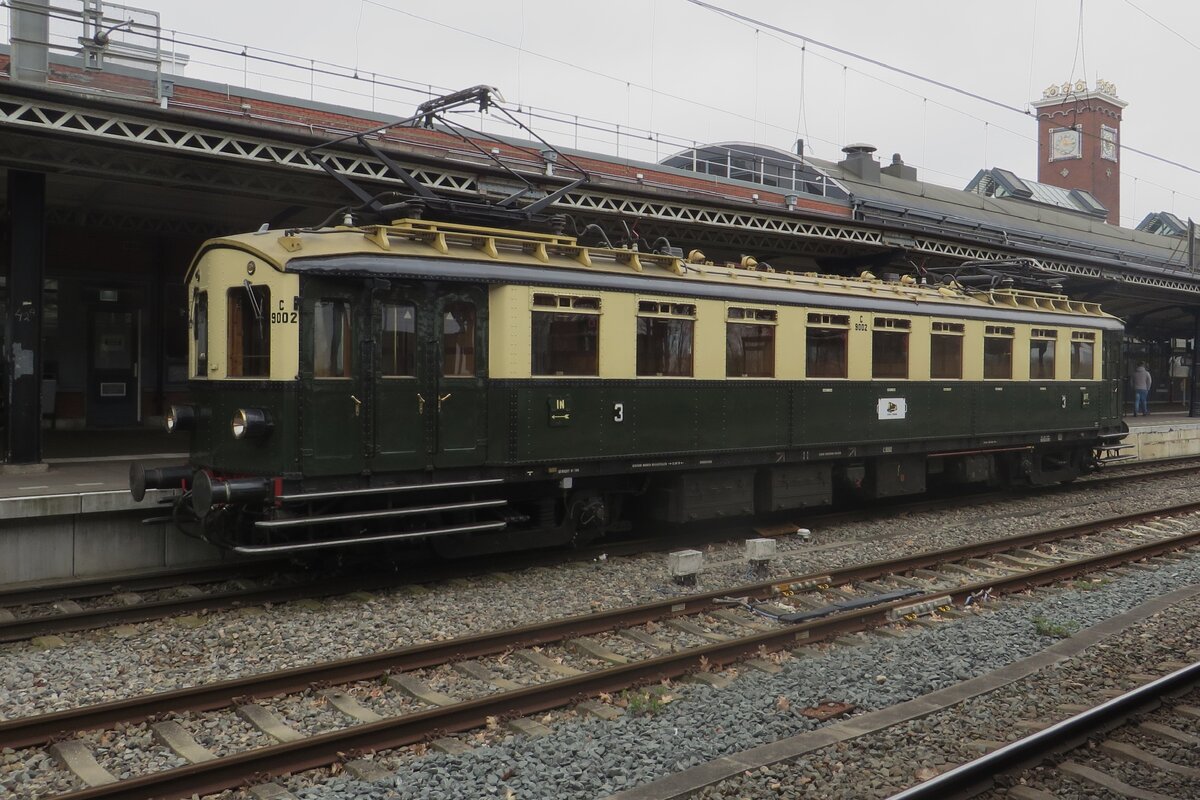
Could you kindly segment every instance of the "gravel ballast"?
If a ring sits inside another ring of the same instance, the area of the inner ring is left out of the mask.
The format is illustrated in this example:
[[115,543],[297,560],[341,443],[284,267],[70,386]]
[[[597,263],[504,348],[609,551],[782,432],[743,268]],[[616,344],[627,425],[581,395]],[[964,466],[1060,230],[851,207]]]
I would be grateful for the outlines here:
[[[142,623],[119,635],[109,630],[62,634],[67,646],[41,650],[26,641],[0,645],[0,685],[8,694],[0,719],[26,716],[291,667],[584,613],[749,583],[741,541],[709,548],[705,558],[712,565],[695,588],[685,589],[670,583],[663,554],[534,568],[497,577],[485,576],[426,587],[416,586],[381,593],[371,599],[335,598],[320,604],[296,603],[262,609],[258,607]],[[842,524],[815,531],[810,544],[782,537],[772,575],[777,577],[836,568],[1182,502],[1200,495],[1193,477],[1138,481],[1136,494],[1112,485],[1069,493],[1069,504],[1053,491],[983,505],[903,515],[897,518]]]
[[[290,779],[292,789],[309,797],[506,797],[597,797],[721,755],[816,726],[795,711],[829,697],[876,709],[969,677],[1032,652],[1050,641],[1033,632],[1034,617],[1086,625],[1137,604],[1138,599],[1200,578],[1200,562],[1189,560],[1156,573],[1134,574],[1089,592],[1074,591],[1003,605],[995,612],[893,640],[872,636],[864,646],[815,649],[812,658],[784,660],[785,672],[771,677],[747,669],[729,690],[677,685],[667,690],[673,701],[655,714],[608,723],[555,711],[555,736],[546,739],[504,738],[499,730],[482,738],[492,745],[463,756],[387,754],[400,778],[372,786],[317,772]],[[669,583],[662,554],[574,564],[381,593],[370,599],[339,598],[322,604],[291,604],[139,624],[132,635],[103,631],[63,635],[67,645],[43,651],[27,643],[0,645],[0,719],[24,716],[429,641],[745,583],[749,579],[740,542],[710,548],[700,586],[686,590]],[[1200,494],[1190,477],[1140,482],[1136,495],[1115,487],[1070,493],[1069,505],[1053,492],[949,511],[926,512],[883,521],[847,523],[816,531],[811,544],[781,538],[776,576],[828,569],[1181,502]],[[230,713],[189,718],[186,725],[203,745],[220,754],[269,743]],[[0,758],[0,787],[28,795],[32,783],[62,781],[62,771],[47,770],[36,752],[20,752]],[[278,711],[308,733],[338,723],[325,705],[295,699],[281,702]],[[365,683],[354,692],[379,714],[395,713],[411,704]],[[524,683],[538,671],[514,658],[500,673]],[[461,676],[446,674],[446,689],[467,684]]]
[[[1151,571],[1136,571],[1093,589],[1044,592],[995,604],[994,610],[897,639],[874,635],[858,646],[815,647],[812,656],[785,660],[777,676],[745,670],[729,688],[717,690],[702,686],[672,686],[674,700],[652,716],[627,716],[613,724],[577,719],[556,725],[554,736],[541,739],[516,738],[457,757],[433,755],[412,761],[412,768],[387,781],[367,785],[338,779],[300,792],[305,798],[431,798],[490,797],[545,798],[596,798],[729,753],[818,727],[797,711],[828,698],[851,703],[865,710],[880,709],[1007,665],[1056,641],[1037,633],[1037,619],[1085,627],[1130,609],[1146,599],[1200,581],[1200,556],[1193,556]],[[915,769],[937,770],[951,758],[962,760],[978,753],[933,754],[924,759],[893,756],[895,742],[870,748],[864,760],[877,765],[858,768],[844,751],[813,754],[795,786],[783,784],[784,766],[763,775],[763,783],[743,786],[732,780],[709,791],[709,798],[776,796],[862,798],[912,784]],[[1078,661],[1113,674],[1095,686],[1124,688],[1123,676],[1200,646],[1200,631],[1192,631],[1200,600],[1192,600],[1159,617],[1171,633],[1156,630],[1154,621],[1088,650]],[[991,708],[992,699],[976,699],[983,719],[1012,737],[1012,718],[1036,719],[1047,698],[1017,687],[1010,694],[1004,714]],[[923,744],[949,739],[964,747],[980,730],[980,720],[963,721],[953,708],[945,721],[931,717],[912,722]],[[1088,702],[1087,683],[1066,681],[1057,669],[1041,680],[1054,703]]]

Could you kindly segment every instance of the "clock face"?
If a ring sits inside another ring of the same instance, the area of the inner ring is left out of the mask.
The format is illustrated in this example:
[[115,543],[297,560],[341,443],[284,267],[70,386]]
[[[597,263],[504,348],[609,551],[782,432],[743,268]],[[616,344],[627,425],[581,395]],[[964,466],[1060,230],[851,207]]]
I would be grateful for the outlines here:
[[1072,129],[1060,129],[1050,132],[1050,159],[1055,160],[1069,158],[1081,158],[1081,137],[1079,131]]
[[1108,160],[1117,161],[1117,133],[1116,129],[1105,126],[1101,127],[1100,141],[1101,157]]

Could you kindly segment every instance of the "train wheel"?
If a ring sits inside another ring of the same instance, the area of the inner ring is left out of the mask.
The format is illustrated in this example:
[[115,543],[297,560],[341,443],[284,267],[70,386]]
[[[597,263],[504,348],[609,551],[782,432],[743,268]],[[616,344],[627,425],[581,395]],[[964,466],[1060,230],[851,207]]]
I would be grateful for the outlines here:
[[612,521],[612,509],[610,504],[602,494],[590,493],[576,493],[569,498],[567,506],[568,517],[575,532],[572,544],[576,546],[586,545],[607,531]]

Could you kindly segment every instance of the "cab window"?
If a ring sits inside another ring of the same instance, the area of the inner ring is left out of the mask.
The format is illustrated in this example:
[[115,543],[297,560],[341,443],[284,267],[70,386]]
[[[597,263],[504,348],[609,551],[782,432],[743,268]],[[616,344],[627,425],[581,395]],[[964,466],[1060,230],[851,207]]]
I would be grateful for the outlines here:
[[267,377],[270,373],[270,327],[265,311],[270,302],[270,289],[264,285],[251,285],[248,281],[243,285],[229,290],[227,295],[228,309],[228,334],[227,338],[228,362],[228,377]]
[[352,335],[350,307],[347,301],[338,299],[323,299],[314,303],[313,342],[314,378],[348,378],[351,374],[351,349]]
[[208,370],[208,303],[207,292],[197,292],[194,297],[192,318],[193,322],[193,344],[195,355],[195,377],[206,377]]

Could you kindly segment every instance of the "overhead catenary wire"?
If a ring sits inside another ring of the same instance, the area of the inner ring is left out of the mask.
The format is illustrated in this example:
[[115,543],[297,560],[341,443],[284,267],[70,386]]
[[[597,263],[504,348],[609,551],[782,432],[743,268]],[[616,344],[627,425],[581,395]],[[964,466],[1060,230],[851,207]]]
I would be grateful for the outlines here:
[[1192,48],[1200,51],[1200,45],[1183,35],[1177,28],[1166,23],[1151,14],[1131,0],[1123,0],[1126,4],[1144,16],[1169,33],[1182,41]]
[[767,29],[788,37],[803,41],[809,44],[891,71],[1006,110],[1024,114],[1023,109],[933,78],[919,74],[892,64],[843,48],[820,41],[794,31],[700,0],[686,0],[687,2],[717,14],[739,20],[753,26]]

